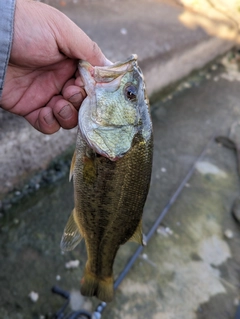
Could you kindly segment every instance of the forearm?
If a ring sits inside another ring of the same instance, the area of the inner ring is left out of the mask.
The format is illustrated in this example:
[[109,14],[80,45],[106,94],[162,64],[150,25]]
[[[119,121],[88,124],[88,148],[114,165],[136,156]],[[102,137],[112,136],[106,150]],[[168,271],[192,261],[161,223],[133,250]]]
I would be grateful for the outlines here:
[[0,0],[0,11],[1,15],[0,24],[0,98],[1,98],[3,87],[6,72],[11,50],[13,34],[14,17],[15,5],[15,1],[17,0]]

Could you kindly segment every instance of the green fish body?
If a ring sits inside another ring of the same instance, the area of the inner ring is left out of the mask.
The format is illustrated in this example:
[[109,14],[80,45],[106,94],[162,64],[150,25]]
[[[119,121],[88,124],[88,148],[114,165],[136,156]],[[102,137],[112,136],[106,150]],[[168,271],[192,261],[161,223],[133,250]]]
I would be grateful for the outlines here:
[[81,284],[81,294],[87,296],[95,296],[106,302],[111,301],[113,297],[113,265],[116,254],[120,246],[130,240],[143,244],[141,220],[144,206],[148,192],[151,174],[153,145],[151,121],[143,76],[137,64],[136,58],[135,54],[124,62],[119,62],[107,67],[93,67],[86,62],[80,62],[79,70],[85,84],[85,89],[88,95],[81,107],[79,114],[79,127],[75,152],[72,163],[70,176],[73,174],[75,207],[65,228],[60,247],[64,250],[73,250],[83,237],[86,244],[88,258]]

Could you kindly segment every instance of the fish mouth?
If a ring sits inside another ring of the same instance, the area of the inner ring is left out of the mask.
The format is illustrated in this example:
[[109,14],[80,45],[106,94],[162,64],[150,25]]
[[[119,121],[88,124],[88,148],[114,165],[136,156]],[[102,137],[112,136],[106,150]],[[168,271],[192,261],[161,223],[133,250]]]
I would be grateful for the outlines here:
[[128,72],[130,72],[135,68],[139,69],[137,65],[137,61],[138,57],[136,54],[132,54],[129,58],[122,62],[116,62],[109,66],[92,66],[89,62],[82,60],[79,61],[78,69],[84,84],[84,88],[88,96],[93,100],[95,95],[95,90],[98,88],[102,88],[109,92],[113,92],[119,89],[122,77]]
[[101,82],[108,83],[119,77],[132,70],[137,61],[137,57],[138,58],[136,54],[133,54],[126,60],[122,62],[117,62],[107,67],[96,67],[95,69],[95,73],[94,75],[96,82]]
[[93,67],[89,62],[81,60],[79,62],[79,71],[83,78],[84,83],[87,87],[90,76],[93,80],[94,78],[95,83],[108,83],[120,77],[126,73],[127,72],[131,71],[136,64],[137,62],[138,57],[136,54],[132,54],[129,58],[122,62],[116,62],[109,66],[103,66],[105,67],[97,66]]

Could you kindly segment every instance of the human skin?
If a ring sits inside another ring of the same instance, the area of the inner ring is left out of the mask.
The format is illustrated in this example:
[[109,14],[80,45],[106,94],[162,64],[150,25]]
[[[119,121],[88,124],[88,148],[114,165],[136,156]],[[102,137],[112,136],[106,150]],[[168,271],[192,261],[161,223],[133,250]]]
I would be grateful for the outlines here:
[[78,60],[80,59],[85,60],[95,66],[109,65],[111,63],[103,54],[97,44],[90,39],[83,31],[62,13],[54,8],[45,4],[29,0],[17,0],[15,14],[13,43],[3,89],[1,101],[1,107],[10,112],[22,116],[36,129],[46,134],[51,134],[56,132],[61,127],[68,129],[75,127],[77,124],[78,110],[86,94],[83,88],[83,84],[77,70]]

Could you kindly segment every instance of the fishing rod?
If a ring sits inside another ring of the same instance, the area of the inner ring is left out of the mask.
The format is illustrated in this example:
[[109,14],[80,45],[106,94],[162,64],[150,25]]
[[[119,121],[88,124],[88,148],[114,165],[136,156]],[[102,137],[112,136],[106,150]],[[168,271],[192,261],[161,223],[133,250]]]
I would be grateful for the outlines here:
[[[174,193],[150,229],[148,233],[145,238],[146,245],[154,234],[171,207],[175,202],[182,191],[186,184],[192,176],[195,170],[197,163],[201,161],[205,155],[209,147],[212,143],[215,137],[212,137],[205,146],[200,154],[195,161],[191,168]],[[84,310],[77,311],[65,317],[63,313],[69,303],[70,295],[69,293],[62,290],[58,287],[52,287],[52,292],[56,293],[68,300],[61,309],[55,314],[54,319],[76,319],[80,318],[93,319],[101,319],[102,313],[107,306],[107,302],[100,302],[96,308],[93,314],[89,313]],[[115,281],[114,284],[114,290],[116,290],[128,273],[136,260],[144,249],[144,246],[139,246]],[[234,319],[240,319],[240,316],[239,316]]]

